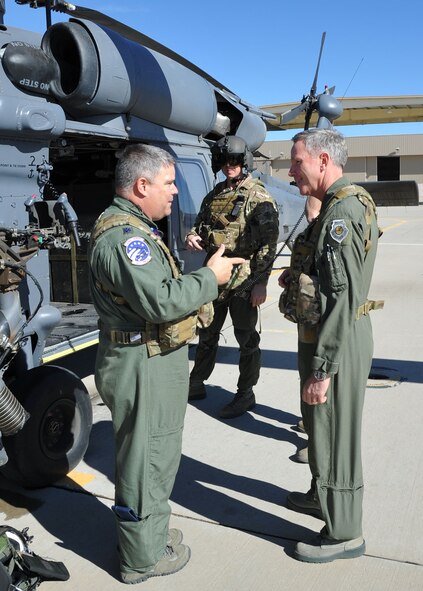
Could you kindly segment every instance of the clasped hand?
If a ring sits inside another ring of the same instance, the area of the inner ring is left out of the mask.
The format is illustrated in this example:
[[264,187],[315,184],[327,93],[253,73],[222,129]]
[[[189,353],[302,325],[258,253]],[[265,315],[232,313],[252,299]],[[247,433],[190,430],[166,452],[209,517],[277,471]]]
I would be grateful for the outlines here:
[[318,380],[312,375],[307,380],[303,387],[302,394],[302,399],[306,404],[313,405],[324,404],[327,400],[326,394],[330,384],[330,377],[328,377],[324,380]]

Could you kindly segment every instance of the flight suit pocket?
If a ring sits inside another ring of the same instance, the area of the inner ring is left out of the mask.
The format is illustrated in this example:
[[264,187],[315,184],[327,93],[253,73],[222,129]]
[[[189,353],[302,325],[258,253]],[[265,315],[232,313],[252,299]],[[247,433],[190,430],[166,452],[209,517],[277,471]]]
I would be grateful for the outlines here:
[[328,280],[331,290],[336,292],[341,291],[345,288],[347,281],[342,255],[342,247],[338,247],[327,245],[325,265],[328,277]]
[[[179,466],[182,444],[182,435],[183,425],[174,430],[163,433],[157,433],[150,437],[150,463],[149,470],[150,482],[154,484],[152,494],[167,495],[167,487],[169,488],[168,495],[169,496],[172,488],[174,479]],[[155,488],[159,489],[154,492]]]

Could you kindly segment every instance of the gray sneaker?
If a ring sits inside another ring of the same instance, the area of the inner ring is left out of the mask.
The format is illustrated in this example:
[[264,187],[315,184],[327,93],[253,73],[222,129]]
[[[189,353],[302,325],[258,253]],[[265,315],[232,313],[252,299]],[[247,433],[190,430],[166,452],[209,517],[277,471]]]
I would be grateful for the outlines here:
[[256,403],[255,396],[252,387],[248,389],[243,391],[238,391],[235,395],[232,401],[224,407],[222,409],[219,413],[220,418],[228,419],[237,417],[254,408]]
[[167,545],[163,557],[157,562],[155,566],[148,571],[142,572],[121,572],[121,578],[124,583],[129,584],[135,584],[140,583],[152,577],[169,575],[179,571],[188,563],[191,554],[190,547],[180,544],[173,547]]
[[308,448],[307,446],[305,447],[297,450],[297,452],[292,456],[292,460],[299,463],[303,463],[307,464],[308,462]]
[[302,562],[315,563],[325,563],[340,559],[349,559],[359,557],[365,553],[366,547],[363,537],[356,538],[351,540],[341,541],[328,539],[318,534],[311,544],[301,542],[298,543],[294,552],[294,557]]
[[175,528],[171,528],[168,530],[167,545],[169,546],[173,546],[173,547],[182,543],[183,538],[183,534],[181,530]]
[[188,399],[189,401],[206,399],[207,394],[206,389],[204,384],[201,380],[200,382],[192,381],[189,385],[189,392]]
[[[183,534],[181,530],[174,528],[170,528],[169,530],[168,528],[167,542],[167,546],[176,546],[182,543],[183,538]],[[120,553],[120,549],[118,545],[117,550],[119,555]]]
[[323,519],[323,518],[319,502],[311,490],[306,493],[296,492],[295,491],[288,494],[286,505],[288,508],[297,512],[307,514],[315,517],[319,519]]
[[300,419],[297,424],[297,429],[302,432],[305,433],[305,431],[303,419]]

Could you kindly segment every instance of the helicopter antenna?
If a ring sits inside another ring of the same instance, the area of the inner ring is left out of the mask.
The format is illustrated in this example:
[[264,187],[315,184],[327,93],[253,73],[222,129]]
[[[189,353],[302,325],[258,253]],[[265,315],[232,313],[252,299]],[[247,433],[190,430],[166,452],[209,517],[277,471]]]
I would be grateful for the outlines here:
[[364,57],[362,57],[360,62],[355,71],[342,97],[343,98],[344,98],[348,90],[356,75],[360,67],[364,60]]
[[315,107],[315,101],[317,86],[317,82],[320,64],[321,59],[326,36],[326,32],[323,32],[321,42],[318,60],[315,74],[313,82],[311,88],[309,96],[306,100],[307,100],[308,104],[305,117],[305,121],[304,130],[308,130],[312,113]]

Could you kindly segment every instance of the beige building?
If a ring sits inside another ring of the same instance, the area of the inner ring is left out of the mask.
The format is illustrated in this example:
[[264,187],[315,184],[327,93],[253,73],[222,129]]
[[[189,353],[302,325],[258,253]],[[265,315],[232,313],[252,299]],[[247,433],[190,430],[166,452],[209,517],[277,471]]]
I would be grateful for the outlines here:
[[[366,137],[346,137],[349,157],[345,169],[345,173],[351,181],[356,183],[389,180],[416,181],[422,195],[423,181],[423,133],[413,135],[397,135]],[[292,145],[292,140],[288,139],[279,141],[266,141],[259,150],[263,157],[255,157],[255,165],[260,172],[266,173],[285,181],[290,181],[288,174],[290,166],[290,153]],[[289,131],[284,133],[293,135]]]

